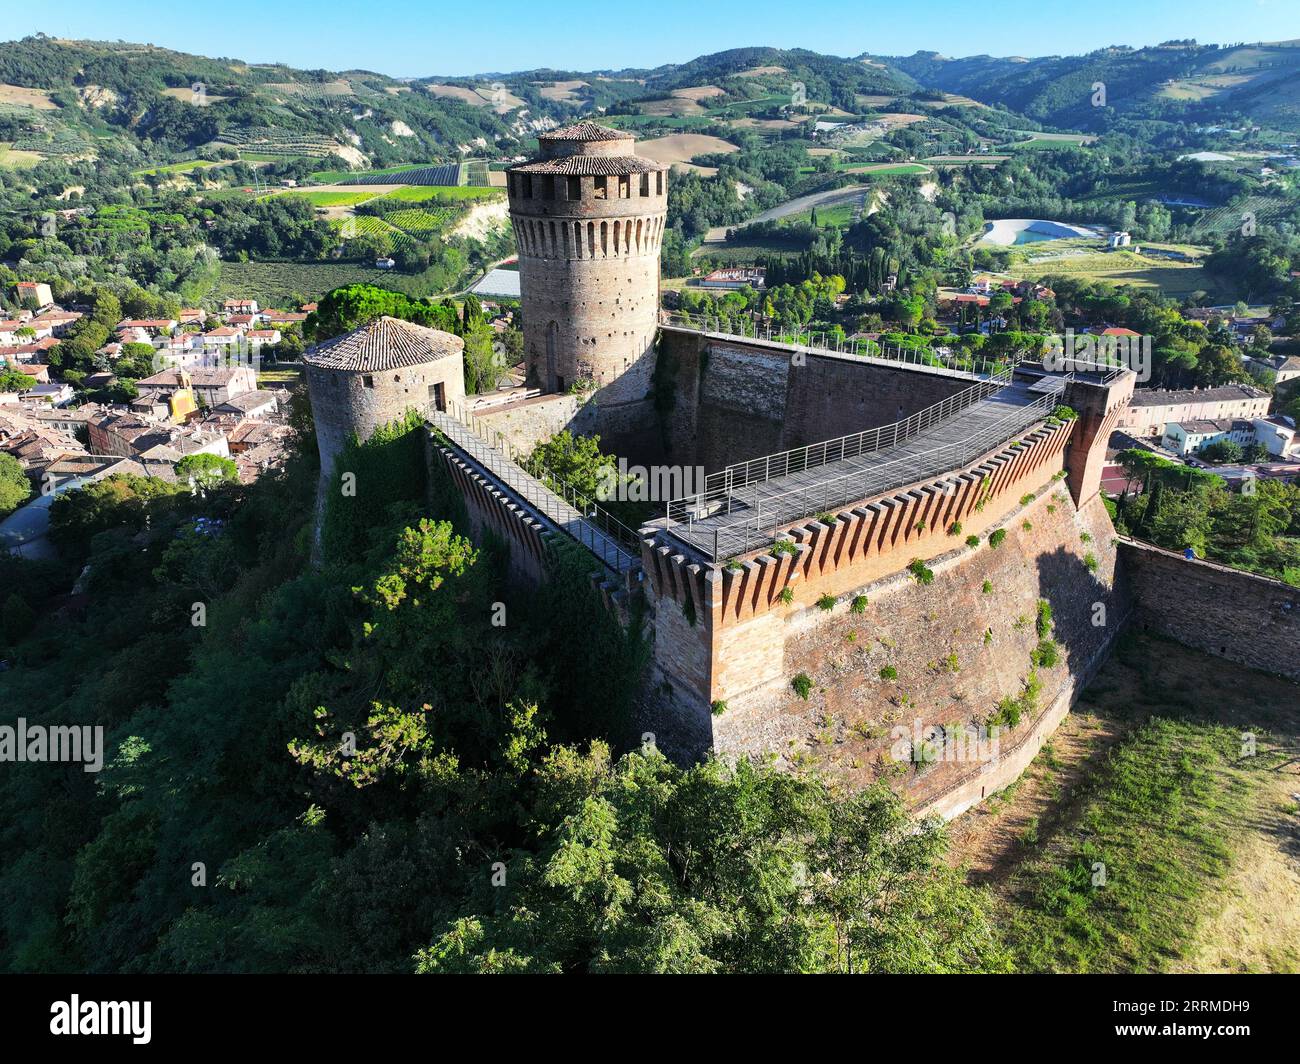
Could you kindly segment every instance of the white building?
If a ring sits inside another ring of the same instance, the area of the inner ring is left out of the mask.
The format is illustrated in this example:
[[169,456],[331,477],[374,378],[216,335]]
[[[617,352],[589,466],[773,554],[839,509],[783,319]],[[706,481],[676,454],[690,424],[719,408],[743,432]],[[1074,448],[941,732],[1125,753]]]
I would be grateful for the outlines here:
[[1167,423],[1161,443],[1165,448],[1183,456],[1192,454],[1211,444],[1226,440],[1248,447],[1256,442],[1254,425],[1251,421],[1242,419],[1218,419],[1214,420],[1198,420]]

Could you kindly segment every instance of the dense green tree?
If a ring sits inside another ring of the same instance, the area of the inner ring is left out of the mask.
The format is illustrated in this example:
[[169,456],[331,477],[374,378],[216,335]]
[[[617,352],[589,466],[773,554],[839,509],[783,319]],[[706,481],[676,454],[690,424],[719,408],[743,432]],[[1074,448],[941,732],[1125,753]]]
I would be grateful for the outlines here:
[[21,464],[10,455],[0,453],[0,518],[6,517],[26,501],[32,493],[31,484]]

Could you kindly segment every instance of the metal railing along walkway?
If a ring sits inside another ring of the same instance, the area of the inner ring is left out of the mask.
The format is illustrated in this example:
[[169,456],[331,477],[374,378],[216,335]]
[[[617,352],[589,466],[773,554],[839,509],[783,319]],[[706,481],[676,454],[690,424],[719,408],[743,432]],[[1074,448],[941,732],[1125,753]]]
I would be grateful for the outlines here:
[[494,433],[497,443],[489,442],[488,430],[477,424],[478,419],[458,404],[452,402],[446,412],[430,407],[426,412],[427,422],[445,436],[457,448],[554,526],[588,550],[614,573],[623,574],[640,567],[639,537],[588,497],[567,484],[544,467],[540,467],[541,477],[534,476],[521,466],[519,453],[498,433]]
[[703,314],[695,316],[678,312],[661,312],[659,325],[692,331],[726,340],[743,341],[765,341],[812,353],[860,357],[936,370],[947,374],[973,378],[994,373],[1008,360],[1002,359],[978,359],[950,356],[946,359],[928,348],[912,348],[799,327],[782,329],[748,319],[725,318]]
[[734,464],[706,476],[703,491],[669,501],[665,515],[672,520],[686,519],[689,514],[707,511],[713,503],[732,495],[739,489],[899,445],[1009,386],[1013,376],[1013,367],[1008,362],[989,378],[896,422]]
[[[1059,384],[1028,402],[1012,406],[1009,412],[992,420],[969,418],[972,431],[963,438],[929,447],[920,447],[926,442],[919,435],[901,449],[908,452],[892,458],[870,453],[847,461],[851,468],[839,473],[828,467],[824,476],[792,474],[789,487],[782,486],[780,478],[756,481],[710,504],[709,513],[687,510],[683,518],[666,522],[665,531],[716,563],[771,543],[776,529],[815,515],[964,467],[976,458],[1049,414],[1059,401],[1067,381],[1060,379]],[[966,427],[964,418],[958,417],[948,427],[949,434]],[[991,400],[990,410],[999,404]]]

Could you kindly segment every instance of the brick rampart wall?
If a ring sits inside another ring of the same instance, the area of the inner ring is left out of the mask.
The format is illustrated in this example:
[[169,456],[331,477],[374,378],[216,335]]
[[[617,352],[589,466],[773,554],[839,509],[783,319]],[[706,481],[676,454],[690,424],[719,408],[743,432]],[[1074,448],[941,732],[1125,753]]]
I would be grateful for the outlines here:
[[1300,589],[1268,578],[1161,550],[1148,544],[1125,540],[1121,545],[1121,559],[1136,602],[1134,621],[1139,627],[1155,631],[1190,646],[1247,666],[1300,681]]

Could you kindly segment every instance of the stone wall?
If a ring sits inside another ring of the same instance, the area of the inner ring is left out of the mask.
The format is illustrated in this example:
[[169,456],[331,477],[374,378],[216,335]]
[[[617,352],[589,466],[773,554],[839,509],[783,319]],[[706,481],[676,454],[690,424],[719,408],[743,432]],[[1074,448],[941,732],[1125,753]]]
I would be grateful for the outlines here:
[[599,392],[595,395],[544,395],[477,411],[474,416],[483,433],[494,437],[498,433],[519,452],[527,454],[539,443],[566,429],[576,435],[600,436],[602,450],[647,463],[658,461],[662,453],[662,445],[651,401],[647,399],[633,403],[610,403]]
[[[816,765],[855,788],[882,779],[918,806],[951,816],[1012,780],[1059,722],[1087,678],[1100,663],[1129,608],[1121,587],[1115,585],[1116,552],[1109,518],[1100,499],[1077,511],[1067,491],[1054,489],[1004,516],[1007,537],[999,547],[955,548],[927,562],[935,578],[927,587],[904,570],[867,582],[826,610],[806,598],[761,619],[765,683],[728,698],[726,711],[713,719],[714,747],[730,753],[775,753],[786,763]],[[906,754],[914,735],[933,736],[937,728],[979,729],[995,713],[1000,699],[1020,697],[1035,673],[1042,688],[1018,724],[998,735],[995,757],[940,761],[917,768]],[[1060,662],[1034,670],[1029,656],[1038,643],[1037,609],[1040,599],[1050,603]],[[806,701],[793,687],[795,677],[806,676],[811,687]],[[858,594],[866,597],[865,609],[854,614],[851,603]],[[740,647],[727,647],[734,661]]]
[[1300,681],[1300,589],[1275,580],[1200,560],[1186,560],[1182,555],[1126,539],[1120,544],[1121,561],[1135,600],[1134,624],[1174,639],[1186,645],[1244,665]]
[[[972,380],[938,368],[891,365],[888,361],[834,353],[805,351],[771,341],[722,339],[680,328],[662,327],[655,379],[660,408],[658,412],[669,460],[682,465],[704,465],[710,472],[740,461],[849,434],[896,421],[970,387]],[[801,364],[793,359],[798,350]]]
[[[758,551],[723,566],[693,563],[658,532],[645,536],[642,560],[656,617],[671,617],[673,629],[656,626],[655,659],[677,682],[676,703],[693,705],[696,715],[720,703],[725,709],[711,718],[710,748],[727,754],[775,754],[789,763],[816,763],[854,787],[883,778],[920,808],[952,815],[1015,778],[1067,711],[1130,610],[1116,575],[1115,532],[1099,496],[1076,506],[1063,467],[1078,422],[1043,423],[964,470],[845,509],[830,525],[814,519],[789,529],[796,553],[777,556]],[[897,758],[898,726],[928,734],[946,725],[974,729],[988,721],[1003,698],[1020,698],[1033,674],[1041,684],[1018,724],[998,737],[997,755],[985,761],[945,760],[920,766]],[[1061,661],[1034,671],[1030,655],[1038,643],[1038,601],[1050,603]],[[922,559],[934,576],[926,586],[907,570],[912,559]],[[811,685],[806,700],[793,687],[800,675]],[[1006,536],[996,549],[987,538],[1000,528]],[[964,542],[973,533],[982,542],[974,549]]]
[[334,462],[350,434],[355,433],[363,442],[379,427],[403,417],[409,409],[424,410],[433,402],[435,386],[441,385],[447,402],[461,402],[464,396],[463,359],[446,357],[433,362],[370,373],[354,372],[307,365],[306,372],[321,461],[322,479],[332,475]]
[[807,353],[802,365],[791,363],[795,348],[771,342],[725,340],[678,328],[662,327],[658,347],[651,355],[653,374],[620,377],[617,389],[603,388],[588,396],[546,395],[493,408],[475,415],[487,430],[502,433],[519,450],[527,452],[541,440],[565,429],[579,435],[600,435],[603,449],[641,465],[671,464],[717,470],[729,464],[890,423],[970,387],[972,380],[937,368],[892,365],[886,361],[829,353]]
[[509,570],[513,579],[536,585],[545,579],[547,540],[556,533],[526,505],[509,494],[455,449],[442,443],[431,433],[427,460],[447,476],[463,500],[471,539],[481,545],[488,531],[500,538],[509,548]]

